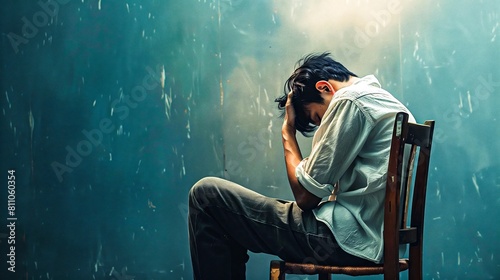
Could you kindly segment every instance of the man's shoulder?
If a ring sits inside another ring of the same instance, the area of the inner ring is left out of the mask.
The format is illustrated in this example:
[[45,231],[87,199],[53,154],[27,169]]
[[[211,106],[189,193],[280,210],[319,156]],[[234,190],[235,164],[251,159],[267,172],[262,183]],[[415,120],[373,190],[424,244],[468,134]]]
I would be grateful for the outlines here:
[[360,98],[366,95],[373,94],[382,93],[391,95],[390,93],[383,89],[382,89],[380,84],[377,78],[373,75],[368,75],[361,78],[354,83],[338,91],[336,95],[337,99],[346,99],[355,100]]

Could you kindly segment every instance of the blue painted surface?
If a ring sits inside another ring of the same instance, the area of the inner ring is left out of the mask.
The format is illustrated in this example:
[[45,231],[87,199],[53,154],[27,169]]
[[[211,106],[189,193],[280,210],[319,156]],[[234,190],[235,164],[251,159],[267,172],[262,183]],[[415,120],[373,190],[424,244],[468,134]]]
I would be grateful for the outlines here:
[[[192,279],[186,223],[188,189],[200,178],[207,175],[223,176],[269,196],[292,199],[283,164],[280,137],[281,120],[273,100],[279,95],[297,60],[305,54],[327,50],[358,75],[375,74],[384,86],[412,110],[417,120],[434,119],[437,127],[430,174],[425,232],[424,279],[500,279],[500,227],[497,222],[500,215],[500,131],[498,123],[500,99],[499,6],[496,0],[474,2],[434,1],[283,1],[205,0],[171,1],[55,0],[48,2],[41,0],[3,3],[1,11],[0,129],[2,184],[0,222],[8,226],[7,170],[16,170],[15,230],[16,274],[9,272],[5,259],[10,252],[7,226],[0,230],[1,278],[26,279],[156,279]],[[251,254],[247,279],[267,279],[269,255]],[[303,154],[309,153],[310,139],[300,138]]]

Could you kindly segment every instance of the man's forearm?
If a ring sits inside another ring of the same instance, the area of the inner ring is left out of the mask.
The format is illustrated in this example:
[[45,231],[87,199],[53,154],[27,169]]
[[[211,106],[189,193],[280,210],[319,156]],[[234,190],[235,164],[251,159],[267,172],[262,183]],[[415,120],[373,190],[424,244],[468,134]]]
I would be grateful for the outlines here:
[[283,144],[285,161],[288,178],[291,184],[298,181],[295,175],[295,170],[297,166],[301,161],[302,157],[298,143],[296,139],[295,133],[291,132],[284,128],[282,131],[282,140]]
[[301,152],[294,131],[290,131],[287,127],[283,127],[282,132],[282,140],[283,144],[285,161],[288,179],[294,196],[296,201],[300,208],[304,210],[308,210],[314,208],[319,203],[321,199],[313,195],[302,186],[295,175],[295,170],[299,163],[301,162],[302,158]]

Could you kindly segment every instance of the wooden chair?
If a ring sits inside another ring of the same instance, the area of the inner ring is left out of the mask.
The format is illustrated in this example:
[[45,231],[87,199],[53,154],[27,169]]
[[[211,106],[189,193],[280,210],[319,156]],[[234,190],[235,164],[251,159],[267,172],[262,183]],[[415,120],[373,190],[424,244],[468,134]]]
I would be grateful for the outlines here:
[[[365,267],[345,266],[328,266],[312,264],[291,263],[283,261],[271,261],[270,274],[270,280],[285,280],[285,274],[318,274],[320,280],[331,279],[331,274],[345,274],[353,276],[383,274],[385,279],[398,279],[401,271],[408,270],[409,279],[422,279],[422,258],[425,200],[431,148],[434,126],[434,121],[426,121],[423,125],[419,124],[408,123],[408,113],[397,113],[395,121],[391,146],[387,177],[384,219],[384,260],[383,264]],[[399,259],[399,248],[400,244],[409,244],[409,259]],[[410,196],[412,200],[410,211],[411,221],[407,220]],[[416,170],[413,163],[418,151]],[[404,157],[405,151],[410,154]]]

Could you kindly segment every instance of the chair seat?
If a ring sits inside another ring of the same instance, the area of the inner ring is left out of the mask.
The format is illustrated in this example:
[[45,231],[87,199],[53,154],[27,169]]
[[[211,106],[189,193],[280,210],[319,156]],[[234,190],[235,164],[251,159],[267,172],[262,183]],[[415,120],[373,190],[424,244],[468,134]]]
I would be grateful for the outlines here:
[[[281,261],[272,261],[271,266],[271,270],[272,272],[272,267],[281,268],[281,270],[288,274],[309,274],[309,275],[326,273],[333,274],[342,274],[354,276],[384,274],[384,269],[383,264],[371,266],[333,266],[310,264],[293,263]],[[403,271],[408,269],[409,263],[408,259],[400,259],[399,264],[399,270]]]

